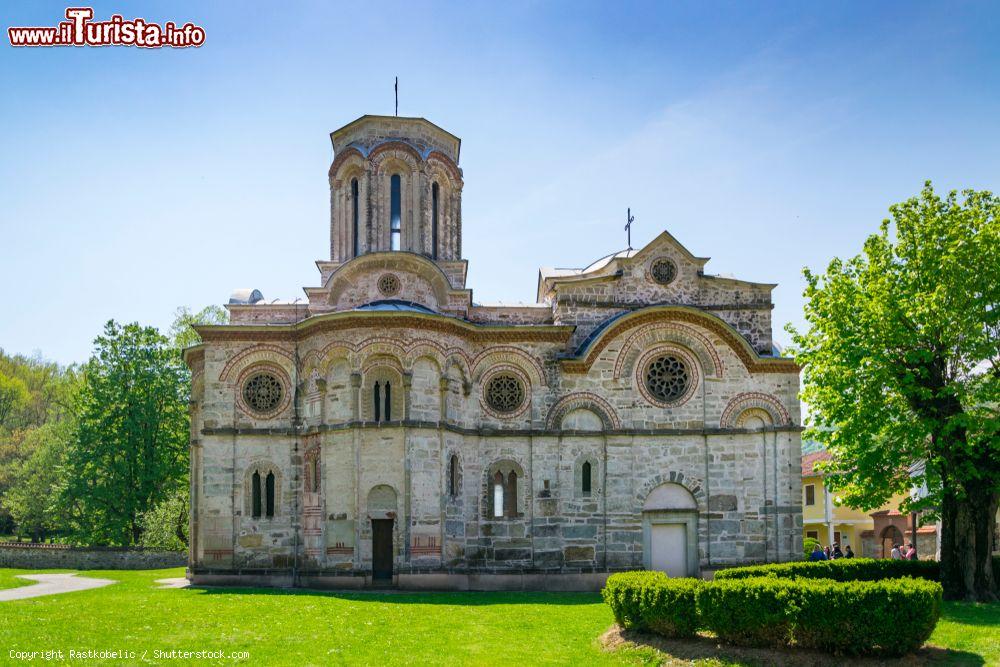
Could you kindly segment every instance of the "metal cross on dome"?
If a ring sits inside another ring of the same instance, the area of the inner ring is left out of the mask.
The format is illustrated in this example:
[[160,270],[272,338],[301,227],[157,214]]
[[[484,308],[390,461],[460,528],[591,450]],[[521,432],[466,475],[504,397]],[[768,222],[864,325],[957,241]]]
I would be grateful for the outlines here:
[[627,232],[627,242],[628,244],[627,249],[630,250],[632,249],[631,240],[631,227],[634,220],[634,215],[632,217],[630,207],[627,210],[627,223],[624,228]]

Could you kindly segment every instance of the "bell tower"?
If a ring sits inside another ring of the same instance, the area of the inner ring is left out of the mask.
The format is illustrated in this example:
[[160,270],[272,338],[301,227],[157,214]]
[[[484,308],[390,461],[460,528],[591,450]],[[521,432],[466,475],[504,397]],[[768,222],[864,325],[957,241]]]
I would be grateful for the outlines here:
[[329,173],[331,204],[331,262],[343,263],[362,255],[377,252],[401,251],[419,254],[438,262],[461,261],[461,198],[463,179],[459,165],[460,139],[422,118],[365,115],[331,133],[334,157]]

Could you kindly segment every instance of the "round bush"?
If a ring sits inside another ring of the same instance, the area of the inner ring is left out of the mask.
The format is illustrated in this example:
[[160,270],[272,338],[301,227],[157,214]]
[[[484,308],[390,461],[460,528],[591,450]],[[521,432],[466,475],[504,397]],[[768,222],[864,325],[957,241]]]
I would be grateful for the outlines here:
[[661,572],[638,571],[610,575],[602,592],[602,597],[611,608],[617,622],[625,628],[641,631],[648,631],[671,637],[692,637],[698,629],[699,623],[696,601],[698,591],[704,583],[700,579],[684,578],[672,578]]
[[702,587],[698,592],[697,605],[702,624],[724,641],[738,645],[782,647],[790,643],[792,623],[797,609],[799,582],[773,577],[760,577],[748,579],[726,579],[714,581]]

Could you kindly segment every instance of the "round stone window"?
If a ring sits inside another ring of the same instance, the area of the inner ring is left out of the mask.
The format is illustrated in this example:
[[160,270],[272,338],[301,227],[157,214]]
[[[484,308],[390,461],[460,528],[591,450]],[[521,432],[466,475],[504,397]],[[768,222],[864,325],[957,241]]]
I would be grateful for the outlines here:
[[656,358],[650,362],[646,370],[645,379],[646,388],[655,399],[665,403],[672,402],[682,397],[688,389],[690,379],[688,369],[682,360],[673,355],[665,355]]
[[384,274],[378,279],[377,286],[380,292],[385,296],[392,296],[396,294],[400,291],[401,286],[399,278],[393,274]]
[[279,379],[273,374],[269,372],[258,372],[251,376],[243,386],[243,400],[253,412],[265,414],[274,411],[281,403],[283,395],[283,387]]
[[524,386],[518,377],[509,373],[500,373],[491,378],[487,384],[485,392],[485,399],[488,406],[497,413],[504,414],[516,412],[523,404],[525,397]]
[[666,285],[670,283],[676,278],[677,270],[676,266],[673,261],[666,259],[658,259],[652,265],[650,271],[652,277],[658,284]]

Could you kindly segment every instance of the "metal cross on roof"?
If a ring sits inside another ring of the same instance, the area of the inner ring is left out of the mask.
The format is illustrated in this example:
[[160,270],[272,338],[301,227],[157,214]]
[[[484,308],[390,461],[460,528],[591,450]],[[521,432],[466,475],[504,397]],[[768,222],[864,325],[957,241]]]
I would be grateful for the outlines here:
[[631,215],[630,208],[627,208],[627,224],[625,225],[625,229],[627,232],[627,240],[628,244],[627,249],[630,250],[632,249],[631,240],[631,227],[635,217]]

